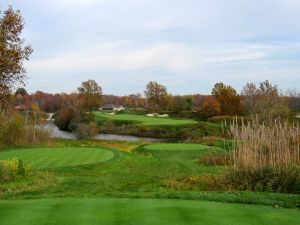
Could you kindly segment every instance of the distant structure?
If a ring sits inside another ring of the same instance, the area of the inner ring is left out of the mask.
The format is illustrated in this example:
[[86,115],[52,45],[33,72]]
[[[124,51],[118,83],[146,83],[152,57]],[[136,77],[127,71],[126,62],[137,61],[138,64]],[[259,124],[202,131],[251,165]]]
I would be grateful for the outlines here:
[[123,106],[117,106],[113,104],[108,104],[104,105],[98,109],[102,112],[116,112],[121,111],[125,109]]
[[15,104],[14,109],[20,112],[25,112],[27,109],[28,108],[24,105],[16,105]]

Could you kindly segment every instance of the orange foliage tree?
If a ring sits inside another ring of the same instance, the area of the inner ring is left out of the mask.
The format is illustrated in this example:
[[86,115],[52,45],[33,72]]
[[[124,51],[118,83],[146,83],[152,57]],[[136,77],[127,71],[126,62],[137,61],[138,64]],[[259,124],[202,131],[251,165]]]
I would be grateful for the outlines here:
[[241,114],[241,99],[234,88],[229,85],[225,85],[222,83],[216,83],[212,91],[212,94],[215,98],[220,104],[220,114],[223,115],[237,115]]

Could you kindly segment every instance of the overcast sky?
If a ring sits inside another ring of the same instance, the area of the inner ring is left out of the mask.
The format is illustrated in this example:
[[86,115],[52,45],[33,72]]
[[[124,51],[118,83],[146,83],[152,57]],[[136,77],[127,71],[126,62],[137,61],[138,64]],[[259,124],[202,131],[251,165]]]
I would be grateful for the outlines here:
[[148,81],[154,80],[166,85],[169,91],[174,94],[209,93],[214,83],[222,81],[233,86],[239,90],[247,82],[257,82],[268,79],[282,89],[299,88],[300,84],[300,0],[38,0],[1,0],[0,5],[1,12],[9,5],[20,10],[25,19],[26,25],[24,32],[24,39],[33,46],[34,52],[26,66],[28,73],[27,89],[31,92],[38,90],[49,92],[74,92],[83,80],[95,79],[102,87],[106,94],[129,94],[143,91]]

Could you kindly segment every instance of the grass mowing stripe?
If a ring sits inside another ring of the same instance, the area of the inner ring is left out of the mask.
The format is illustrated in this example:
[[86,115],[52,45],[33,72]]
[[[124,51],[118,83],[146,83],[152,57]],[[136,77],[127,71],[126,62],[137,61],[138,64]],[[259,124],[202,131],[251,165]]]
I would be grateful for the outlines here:
[[99,112],[95,112],[96,119],[100,121],[106,120],[123,121],[130,121],[134,123],[140,123],[146,125],[152,126],[159,125],[164,125],[177,126],[193,124],[197,124],[198,122],[194,120],[188,119],[181,119],[167,118],[149,117],[145,115],[122,114],[109,115],[109,114]]
[[298,225],[300,220],[300,212],[296,209],[278,209],[271,207],[255,205],[247,205],[198,201],[175,200],[141,199],[108,199],[94,198],[72,199],[27,200],[22,200],[0,201],[0,224],[19,225],[41,225],[45,224],[50,225],[97,225],[101,224],[110,225],[121,225],[125,224],[138,225],[170,224],[175,225],[256,225],[287,225]]
[[23,149],[13,150],[2,152],[0,152],[0,160],[4,160],[8,159],[17,158],[27,162],[33,163],[37,168],[51,168],[71,166],[101,162],[106,161],[114,157],[114,153],[109,150],[98,148],[80,148],[71,147],[67,148],[29,148]]

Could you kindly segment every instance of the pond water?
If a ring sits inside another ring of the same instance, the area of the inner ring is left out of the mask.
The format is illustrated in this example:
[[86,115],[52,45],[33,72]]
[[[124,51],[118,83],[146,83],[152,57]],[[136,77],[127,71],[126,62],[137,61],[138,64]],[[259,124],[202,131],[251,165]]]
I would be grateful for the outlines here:
[[[156,142],[163,141],[162,139],[146,138],[139,137],[127,135],[123,135],[107,134],[100,134],[95,137],[96,140],[107,140],[126,141],[145,141]],[[52,135],[52,137],[56,138],[69,139],[76,139],[75,134],[71,133],[73,132],[59,130],[58,128],[53,122],[49,121],[42,127],[45,129],[49,130]]]

